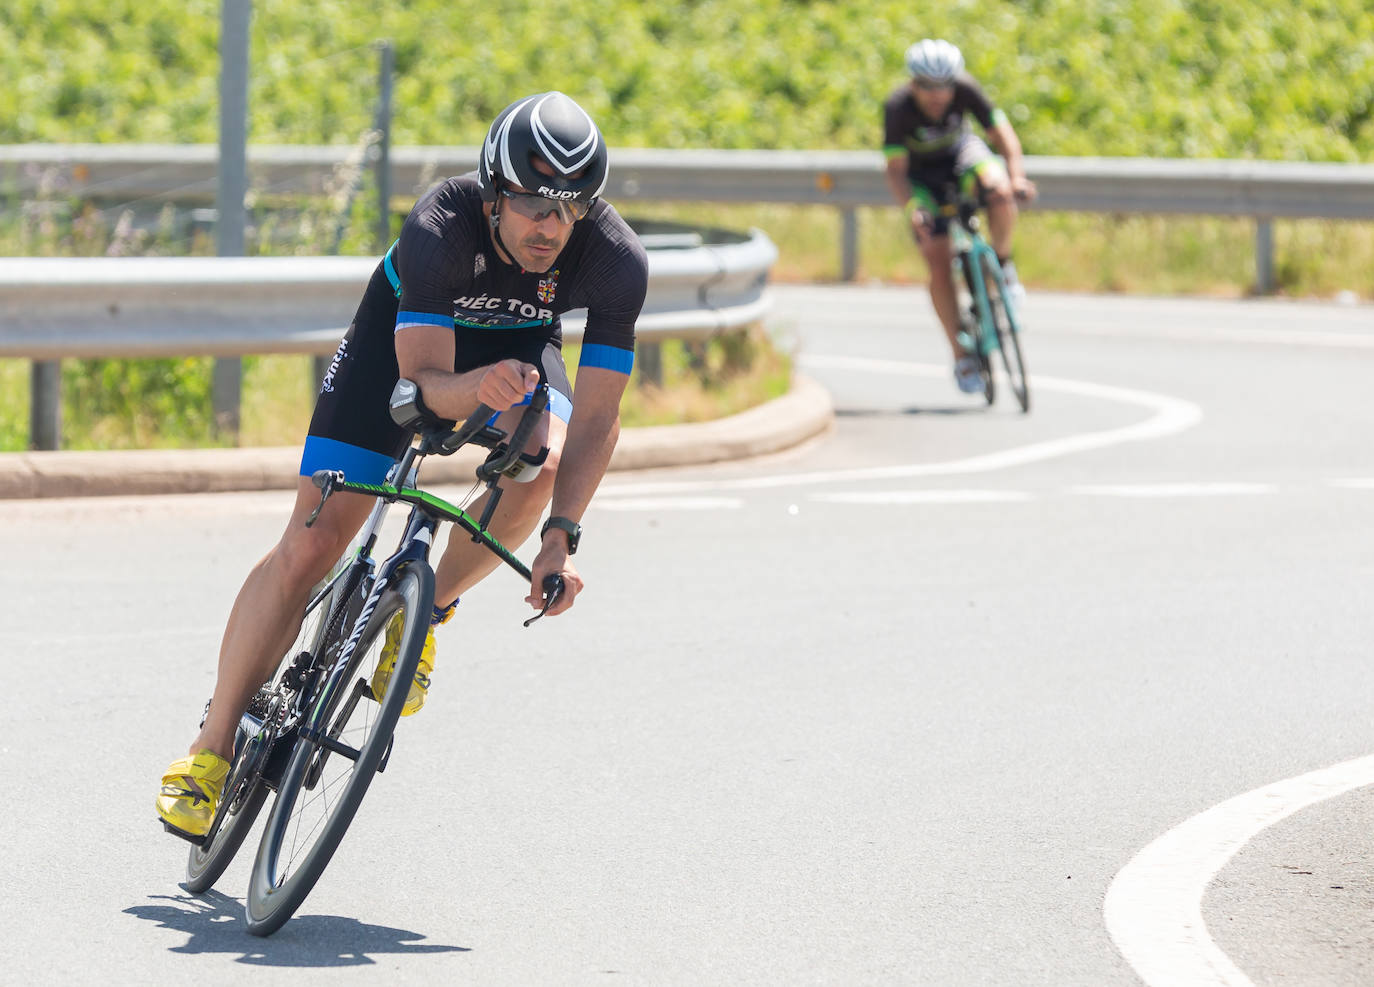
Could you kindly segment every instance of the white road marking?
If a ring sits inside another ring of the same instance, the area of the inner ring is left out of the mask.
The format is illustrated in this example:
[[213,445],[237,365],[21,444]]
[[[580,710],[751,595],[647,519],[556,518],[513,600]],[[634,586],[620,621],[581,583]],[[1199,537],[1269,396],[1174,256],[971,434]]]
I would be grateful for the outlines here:
[[1143,337],[1201,342],[1248,343],[1311,347],[1369,349],[1374,347],[1374,334],[1318,330],[1290,330],[1207,327],[1195,325],[1146,327],[1137,325],[1117,326],[1104,324],[1074,325],[1062,323],[1053,325],[1053,331],[1072,334],[1107,337]]
[[1276,491],[1275,485],[1262,483],[1198,482],[1192,483],[1129,484],[1103,485],[1080,485],[1067,488],[1068,493],[1080,495],[1149,498],[1226,496],[1267,494]]
[[1332,486],[1348,489],[1374,489],[1374,478],[1341,478],[1339,479],[1330,479],[1326,482]]
[[695,510],[741,509],[745,502],[742,498],[732,497],[711,497],[707,496],[693,497],[680,496],[678,497],[645,497],[608,500],[599,498],[593,502],[593,507],[615,511]]
[[[1135,425],[1073,435],[952,461],[847,469],[729,479],[602,484],[597,498],[607,498],[704,491],[762,489],[843,482],[894,479],[987,472],[1134,441],[1153,440],[1183,432],[1202,421],[1203,411],[1191,401],[1152,392],[1038,375],[1033,380],[1037,390],[1062,393],[1141,406],[1155,412],[1148,419]],[[949,371],[943,366],[843,356],[803,356],[804,365],[910,376],[942,376]]]
[[1105,924],[1120,952],[1149,987],[1179,984],[1251,987],[1252,981],[1232,963],[1208,935],[1200,906],[1210,881],[1251,838],[1298,810],[1374,783],[1374,756],[1367,756],[1266,786],[1228,800],[1184,822],[1145,847],[1116,875],[1105,896],[1104,911]]
[[811,494],[808,499],[820,502],[862,504],[870,505],[885,504],[909,505],[914,504],[955,504],[1023,502],[1033,498],[1028,492],[1009,490],[928,490],[906,490],[824,493]]

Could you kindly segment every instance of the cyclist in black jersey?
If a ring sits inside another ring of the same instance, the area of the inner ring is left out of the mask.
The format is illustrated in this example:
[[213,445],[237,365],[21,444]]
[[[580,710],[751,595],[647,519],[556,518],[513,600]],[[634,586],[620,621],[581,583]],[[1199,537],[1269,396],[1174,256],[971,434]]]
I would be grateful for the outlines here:
[[[955,356],[955,378],[961,390],[975,394],[983,389],[977,358],[965,352],[958,342],[957,296],[951,273],[952,260],[947,219],[938,215],[939,207],[949,200],[952,185],[965,194],[980,193],[986,202],[991,243],[1001,261],[1009,289],[1020,297],[1024,295],[1011,256],[1012,237],[1017,214],[1016,200],[1033,200],[1036,189],[1025,173],[1020,142],[1004,112],[994,106],[965,67],[960,49],[946,41],[925,39],[909,47],[905,60],[912,79],[891,92],[884,103],[884,150],[887,182],[895,200],[905,209],[913,235],[929,269],[931,299]],[[998,158],[970,129],[968,116],[974,117],[1002,156]]]
[[[634,328],[647,290],[647,257],[639,240],[610,204],[600,198],[608,174],[607,151],[595,123],[573,100],[556,91],[520,99],[498,114],[485,139],[477,172],[443,182],[418,201],[374,274],[321,386],[302,457],[295,507],[282,538],[252,570],[231,611],[221,647],[217,680],[207,717],[186,758],[174,762],[164,777],[156,808],[163,821],[195,837],[208,830],[228,767],[239,716],[290,644],[312,587],[325,576],[369,514],[373,498],[341,493],[329,499],[312,528],[303,524],[320,499],[309,477],[318,469],[341,469],[351,481],[379,482],[411,438],[389,418],[388,399],[399,375],[417,382],[427,406],[442,417],[463,420],[480,402],[516,418],[540,379],[551,385],[550,411],[532,436],[527,452],[549,451],[542,467],[508,481],[488,529],[504,544],[518,544],[530,534],[550,501],[527,603],[540,608],[542,579],[558,572],[566,589],[548,613],[559,614],[571,607],[584,585],[570,557],[578,547],[581,517],[604,474],[619,434],[619,406],[634,361]],[[461,533],[451,538],[437,566],[434,625],[448,618],[459,596],[498,565],[497,557]],[[561,314],[577,307],[587,311],[575,397],[561,356]],[[423,703],[433,665],[432,627],[404,713],[414,713]]]

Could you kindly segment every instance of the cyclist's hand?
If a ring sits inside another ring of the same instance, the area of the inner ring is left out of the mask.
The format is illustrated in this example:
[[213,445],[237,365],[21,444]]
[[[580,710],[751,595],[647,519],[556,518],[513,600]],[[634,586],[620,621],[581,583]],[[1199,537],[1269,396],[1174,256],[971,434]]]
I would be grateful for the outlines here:
[[565,549],[557,545],[557,539],[550,539],[550,543],[545,545],[536,557],[531,568],[531,592],[525,599],[535,611],[542,610],[545,602],[541,588],[546,577],[553,574],[561,575],[563,582],[563,590],[555,604],[548,611],[548,615],[558,615],[571,608],[577,595],[583,587],[584,583],[568,556]]
[[477,385],[477,397],[480,402],[497,411],[504,411],[518,404],[536,388],[540,378],[538,370],[531,364],[513,358],[501,361],[486,368]]
[[1029,202],[1034,200],[1038,194],[1037,185],[1025,176],[1018,176],[1012,180],[1013,193],[1018,201],[1023,202]]

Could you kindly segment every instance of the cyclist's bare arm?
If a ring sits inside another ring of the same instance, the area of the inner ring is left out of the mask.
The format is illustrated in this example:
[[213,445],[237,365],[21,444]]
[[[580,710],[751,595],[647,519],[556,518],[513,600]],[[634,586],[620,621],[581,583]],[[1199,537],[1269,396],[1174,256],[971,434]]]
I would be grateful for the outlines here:
[[1005,160],[1006,167],[1013,191],[1018,197],[1027,200],[1033,199],[1036,194],[1035,184],[1028,179],[1025,171],[1022,147],[1018,137],[1009,121],[1002,119],[993,126],[988,132],[989,141]]
[[886,159],[885,178],[894,200],[900,207],[905,208],[911,197],[911,186],[907,178],[908,159],[906,154],[901,155],[893,154]]
[[[629,377],[624,373],[592,366],[582,366],[577,373],[573,410],[556,475],[550,510],[551,515],[565,517],[579,523],[607,468],[620,431],[619,406]],[[537,608],[541,606],[537,589],[548,574],[562,573],[566,591],[549,613],[558,614],[572,606],[582,582],[568,556],[567,534],[552,527],[543,538],[540,550],[532,565],[532,593],[527,601]]]
[[462,420],[480,403],[502,412],[520,402],[538,383],[539,373],[532,365],[511,359],[462,373],[452,373],[454,357],[454,335],[452,330],[437,326],[408,326],[395,333],[395,344],[400,376],[414,381],[419,387],[426,404],[434,413],[450,419]]

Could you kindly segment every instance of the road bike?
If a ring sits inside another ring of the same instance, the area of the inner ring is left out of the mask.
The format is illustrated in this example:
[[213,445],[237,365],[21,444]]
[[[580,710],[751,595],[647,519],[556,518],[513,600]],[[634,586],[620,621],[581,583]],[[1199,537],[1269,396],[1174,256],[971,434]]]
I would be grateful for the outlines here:
[[[340,471],[320,470],[311,479],[321,491],[320,503],[306,523],[312,525],[331,494],[343,491],[378,498],[354,545],[308,602],[296,642],[283,658],[278,673],[260,689],[241,718],[230,769],[214,819],[205,836],[192,840],[185,887],[195,894],[208,890],[231,862],[267,800],[274,794],[251,873],[245,905],[248,931],[264,937],[282,927],[309,894],[340,843],[374,777],[385,771],[393,751],[396,726],[420,659],[434,603],[434,576],[428,560],[438,527],[443,521],[458,525],[528,581],[531,570],[486,530],[501,494],[500,479],[542,465],[548,450],[534,456],[523,451],[549,400],[548,384],[540,383],[510,436],[494,426],[494,411],[482,405],[458,428],[428,411],[414,382],[401,378],[389,399],[392,419],[419,436],[393,465],[382,485],[350,482]],[[479,519],[416,486],[419,465],[429,455],[449,455],[470,442],[491,449],[465,502],[470,505],[485,486],[488,499]],[[399,501],[412,507],[397,550],[380,563],[372,554],[388,508]],[[400,645],[390,678],[375,675],[388,629]],[[526,627],[546,614],[564,590],[560,576],[545,579],[542,611],[524,622]]]
[[1022,323],[1018,302],[1008,291],[1000,262],[995,251],[980,232],[979,201],[974,197],[958,195],[939,209],[939,215],[948,219],[954,254],[953,267],[960,317],[960,344],[978,358],[985,399],[990,406],[996,395],[992,365],[993,353],[999,353],[1012,391],[1023,413],[1029,412],[1030,400],[1029,384],[1020,342]]

